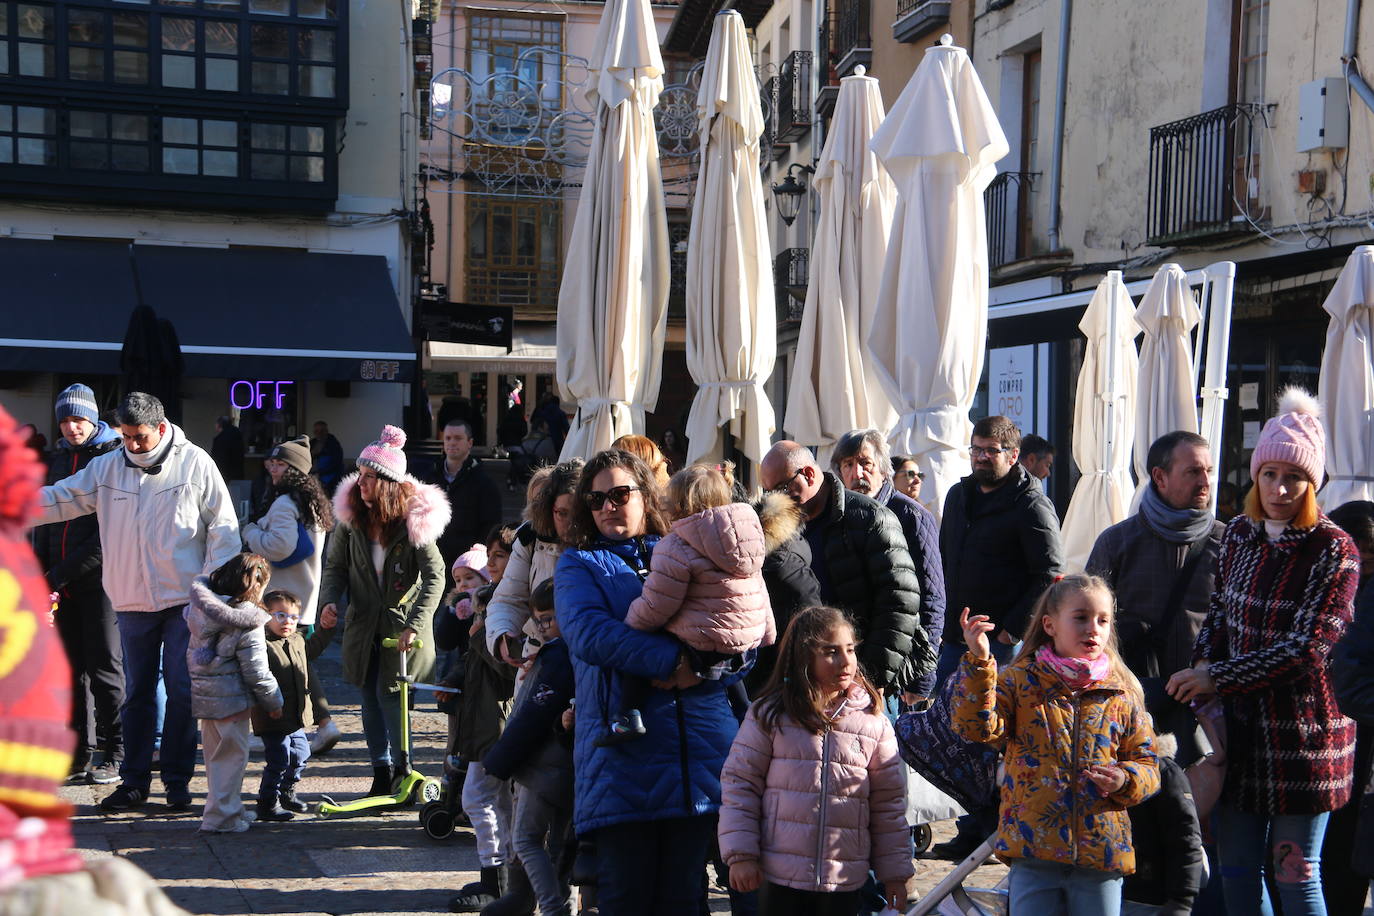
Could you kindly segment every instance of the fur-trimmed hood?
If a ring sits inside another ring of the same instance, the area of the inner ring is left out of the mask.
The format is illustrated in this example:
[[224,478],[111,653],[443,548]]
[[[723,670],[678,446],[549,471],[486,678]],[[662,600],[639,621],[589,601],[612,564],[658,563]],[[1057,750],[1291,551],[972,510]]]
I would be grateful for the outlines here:
[[[242,632],[264,626],[271,617],[264,609],[250,603],[230,604],[227,600],[210,589],[208,576],[201,575],[194,578],[191,588],[190,602],[184,612],[193,643],[194,664],[207,665],[218,655],[232,655],[232,647]],[[224,636],[228,636],[227,647],[222,650],[218,645]]]
[[[440,487],[421,482],[409,474],[402,481],[412,485],[414,493],[407,508],[406,526],[408,542],[417,547],[435,543],[443,533],[450,521],[452,512],[448,499]],[[358,483],[358,475],[355,471],[340,482],[333,498],[335,516],[341,524],[352,527],[355,519],[348,499]]]
[[804,509],[785,494],[766,492],[753,503],[753,507],[758,514],[764,532],[766,552],[771,553],[800,533],[804,527],[805,515]]

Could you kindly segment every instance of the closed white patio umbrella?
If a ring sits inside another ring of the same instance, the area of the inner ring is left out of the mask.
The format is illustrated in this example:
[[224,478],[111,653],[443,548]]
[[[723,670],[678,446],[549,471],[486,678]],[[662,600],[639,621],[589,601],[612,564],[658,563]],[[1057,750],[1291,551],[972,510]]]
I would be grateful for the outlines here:
[[1359,246],[1352,252],[1323,306],[1330,318],[1319,382],[1319,395],[1325,415],[1328,482],[1319,494],[1321,506],[1328,511],[1350,500],[1374,500],[1374,313],[1374,246]]
[[838,437],[853,429],[873,427],[888,433],[897,416],[868,355],[866,343],[872,325],[896,199],[896,186],[868,145],[885,116],[878,81],[862,75],[862,66],[855,75],[842,79],[828,138],[817,165],[813,183],[819,202],[820,216],[811,253],[809,283],[789,385],[784,428],[796,442],[819,447],[822,463]]
[[1119,271],[1110,271],[1099,285],[1079,324],[1087,340],[1083,364],[1078,379],[1072,444],[1074,459],[1082,475],[1073,493],[1061,530],[1067,570],[1081,573],[1099,533],[1125,518],[1133,487],[1130,470],[1135,421],[1134,401],[1137,387],[1138,358],[1133,338],[1140,332],[1134,317],[1134,306]]
[[720,427],[727,425],[747,458],[761,462],[775,428],[775,413],[762,385],[773,372],[776,352],[776,318],[770,256],[759,167],[759,138],[764,125],[744,21],[736,11],[716,15],[698,95],[697,110],[701,157],[688,243],[686,301],[686,349],[689,372],[698,386],[686,424],[688,462],[719,454]]
[[653,111],[662,87],[663,66],[648,0],[609,0],[602,14],[592,61],[597,71],[588,95],[596,110],[593,136],[559,294],[556,377],[563,402],[577,405],[577,412],[561,457],[589,457],[623,434],[644,431],[644,412],[656,406],[665,336],[669,273],[668,237]]
[[1191,334],[1201,319],[1200,310],[1185,273],[1178,264],[1165,264],[1158,270],[1135,312],[1135,321],[1144,334],[1139,357],[1139,379],[1135,418],[1134,465],[1138,482],[1131,510],[1136,508],[1149,481],[1147,458],[1150,445],[1163,434],[1178,430],[1198,433],[1197,387],[1193,371],[1193,347]]
[[982,370],[987,329],[988,265],[983,193],[995,174],[994,164],[1008,152],[1006,137],[965,50],[944,44],[930,48],[870,145],[893,179],[899,193],[868,346],[876,371],[899,416],[889,436],[894,453],[914,455],[926,477],[922,500],[938,516],[947,490],[970,470],[967,453],[972,427],[968,417]]

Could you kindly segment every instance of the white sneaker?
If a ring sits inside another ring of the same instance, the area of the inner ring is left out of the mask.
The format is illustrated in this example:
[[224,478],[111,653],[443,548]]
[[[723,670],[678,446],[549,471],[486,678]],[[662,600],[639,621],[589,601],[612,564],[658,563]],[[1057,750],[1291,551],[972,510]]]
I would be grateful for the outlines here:
[[250,828],[250,821],[240,818],[228,824],[218,828],[208,829],[202,827],[198,832],[202,834],[233,834],[245,832]]
[[310,748],[312,755],[320,755],[327,754],[338,743],[342,736],[340,731],[332,719],[318,729],[310,743]]
[[247,823],[251,823],[257,820],[257,816],[256,812],[245,807],[240,813],[240,819]]

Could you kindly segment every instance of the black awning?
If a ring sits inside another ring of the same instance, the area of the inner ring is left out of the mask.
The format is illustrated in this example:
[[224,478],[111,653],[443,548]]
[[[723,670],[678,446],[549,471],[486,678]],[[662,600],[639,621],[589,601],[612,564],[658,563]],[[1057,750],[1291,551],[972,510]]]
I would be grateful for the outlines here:
[[118,374],[121,344],[132,309],[137,305],[129,245],[81,240],[0,239],[0,313],[5,317],[0,327],[0,370],[29,371],[68,371],[98,374]]
[[319,254],[292,250],[195,248],[176,246],[135,245],[131,263],[128,245],[106,242],[0,240],[0,276],[6,277],[4,295],[25,318],[1,332],[8,338],[0,368],[117,373],[119,353],[130,312],[140,301],[174,324],[188,376],[237,379],[411,381],[415,371],[415,346],[403,320],[384,256]]

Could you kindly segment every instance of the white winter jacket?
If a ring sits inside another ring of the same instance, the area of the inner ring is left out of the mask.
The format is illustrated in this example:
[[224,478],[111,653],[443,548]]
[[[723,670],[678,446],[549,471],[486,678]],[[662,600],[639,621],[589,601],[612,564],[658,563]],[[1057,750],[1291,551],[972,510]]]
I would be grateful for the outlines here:
[[[315,624],[320,585],[325,534],[322,530],[306,528],[301,521],[299,509],[291,494],[282,494],[273,501],[266,514],[256,522],[248,522],[243,526],[242,536],[247,549],[264,557],[272,563],[269,589],[290,591],[300,602],[301,626],[309,626]],[[288,566],[277,566],[281,561],[289,559],[305,546],[299,542],[302,535],[309,541],[309,553]]]
[[158,473],[152,474],[128,463],[123,448],[101,455],[75,474],[41,490],[39,524],[59,522],[94,512],[99,517],[103,567],[103,587],[116,611],[155,612],[187,604],[193,577],[214,571],[242,550],[232,498],[209,454],[189,441],[179,427],[169,423],[167,437],[172,439]]
[[529,622],[531,613],[528,599],[538,585],[552,577],[563,548],[561,542],[544,540],[534,536],[533,529],[527,521],[519,528],[506,569],[486,608],[486,639],[489,651],[498,659],[496,644],[499,637],[507,633],[524,633],[528,636],[539,638],[539,632]]

